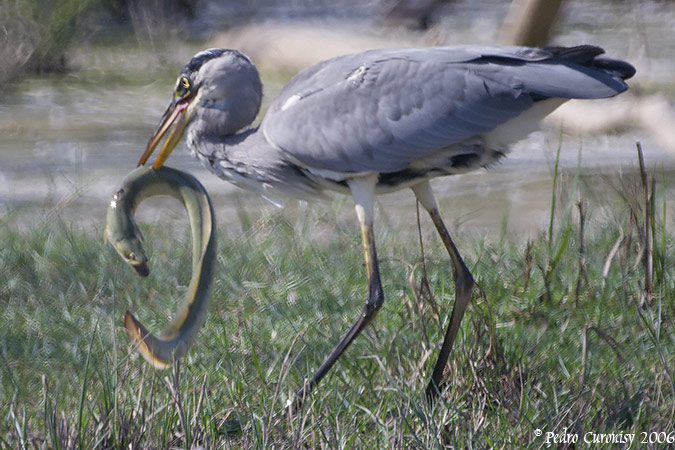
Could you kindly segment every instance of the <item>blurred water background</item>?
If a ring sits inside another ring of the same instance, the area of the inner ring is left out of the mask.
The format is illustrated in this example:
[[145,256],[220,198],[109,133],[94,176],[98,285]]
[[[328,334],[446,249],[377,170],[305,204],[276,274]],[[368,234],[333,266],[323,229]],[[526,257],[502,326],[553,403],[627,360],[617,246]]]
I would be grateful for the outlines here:
[[[139,0],[45,2],[44,12],[36,14],[26,2],[2,0],[1,21],[2,55],[0,110],[0,226],[27,227],[59,218],[95,232],[102,230],[108,199],[125,174],[133,169],[171,96],[176,75],[194,53],[210,46],[241,48],[259,66],[265,87],[265,108],[291,76],[313,62],[342,53],[380,47],[417,46],[495,43],[511,2],[505,0],[426,2],[408,2],[414,6],[436,5],[420,17],[409,8],[398,14],[390,2],[370,0],[257,0],[252,2],[201,0],[196,2]],[[632,104],[604,102],[549,121],[546,128],[513,147],[513,152],[499,165],[488,170],[434,181],[449,224],[486,230],[535,231],[547,224],[551,197],[552,168],[559,147],[561,168],[573,175],[580,166],[581,184],[596,187],[600,178],[610,182],[621,175],[630,177],[637,165],[635,142],[642,141],[648,168],[656,169],[668,201],[672,203],[675,160],[670,136],[675,130],[670,114],[675,87],[675,1],[570,0],[565,2],[552,34],[552,45],[594,44],[604,47],[609,55],[629,61],[637,67],[637,76],[631,82],[632,98],[658,96],[658,103],[643,120]],[[214,198],[221,225],[237,223],[236,208],[275,208],[266,202],[220,180],[201,168],[181,143],[167,164],[195,173]],[[415,203],[411,194],[403,192],[380,197],[380,203],[390,208],[385,219],[414,223],[414,213],[396,214],[398,207],[409,209]],[[157,203],[144,214],[147,219],[185,220],[178,206]],[[583,125],[614,113],[618,119],[592,133],[581,133]],[[65,4],[75,9],[59,11]]]

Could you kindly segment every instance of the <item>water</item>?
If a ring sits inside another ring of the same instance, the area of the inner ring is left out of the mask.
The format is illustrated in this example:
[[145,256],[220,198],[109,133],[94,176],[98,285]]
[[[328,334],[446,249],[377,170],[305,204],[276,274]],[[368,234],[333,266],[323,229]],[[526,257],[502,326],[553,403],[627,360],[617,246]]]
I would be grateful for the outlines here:
[[[23,227],[60,218],[96,232],[101,230],[109,197],[124,175],[133,168],[169,99],[173,80],[183,63],[206,44],[172,43],[158,49],[143,49],[138,46],[106,47],[84,46],[74,50],[73,61],[82,69],[69,75],[38,77],[24,80],[7,90],[0,103],[0,224]],[[632,172],[636,165],[635,140],[643,143],[648,167],[662,167],[666,178],[672,178],[675,163],[672,155],[649,134],[639,129],[625,129],[613,134],[579,138],[562,134],[555,127],[535,134],[515,146],[511,155],[496,167],[478,173],[436,180],[434,184],[449,222],[458,226],[482,229],[492,232],[499,230],[506,218],[511,230],[539,230],[546,224],[550,207],[552,168],[557,148],[561,147],[561,168],[573,172],[577,169],[580,148],[582,165],[586,174]],[[647,91],[672,90],[675,57],[673,48],[675,8],[664,9],[650,2],[633,6],[623,4],[610,15],[606,9],[598,16],[598,8],[607,8],[607,2],[594,2],[587,8],[573,1],[571,14],[556,41],[561,43],[595,42],[607,48],[609,53],[634,61],[640,71],[633,84]],[[210,175],[193,160],[182,143],[170,158],[169,164],[196,174],[214,198],[220,222],[224,226],[236,223],[235,204],[243,204],[254,210],[272,208],[263,201]],[[483,14],[468,25],[465,16],[447,17],[442,24],[444,43],[485,42],[494,38],[498,15],[491,9],[492,14]],[[388,220],[414,223],[414,201],[411,194],[404,192],[381,197],[380,204],[388,209]],[[182,221],[181,209],[163,202],[145,214],[148,220]],[[288,72],[273,72],[267,67],[263,73],[267,103],[290,76]],[[396,29],[396,39],[419,40],[419,35],[407,35]],[[626,18],[626,7],[641,14]],[[378,38],[386,37],[386,32],[379,30]]]

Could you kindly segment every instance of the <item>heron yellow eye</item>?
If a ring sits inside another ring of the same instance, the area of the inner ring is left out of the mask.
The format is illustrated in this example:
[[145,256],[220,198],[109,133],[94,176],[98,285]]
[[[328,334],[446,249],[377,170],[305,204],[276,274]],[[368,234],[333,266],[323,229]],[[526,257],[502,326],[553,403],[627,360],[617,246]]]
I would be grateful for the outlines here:
[[191,84],[190,80],[186,77],[182,77],[180,81],[180,85],[183,89],[188,90],[190,89],[191,85]]

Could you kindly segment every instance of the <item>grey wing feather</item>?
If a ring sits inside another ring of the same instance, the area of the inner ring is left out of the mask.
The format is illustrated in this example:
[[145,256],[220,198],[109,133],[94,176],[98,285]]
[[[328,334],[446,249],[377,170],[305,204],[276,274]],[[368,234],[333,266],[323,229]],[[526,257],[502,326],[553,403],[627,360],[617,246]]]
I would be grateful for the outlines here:
[[585,46],[572,48],[536,49],[517,47],[469,47],[391,50],[377,50],[328,60],[302,72],[287,85],[271,105],[261,126],[268,141],[304,166],[341,172],[377,171],[383,173],[402,170],[415,160],[474,136],[487,132],[530,108],[535,101],[547,98],[596,98],[613,96],[627,88],[622,79],[633,75],[612,73],[632,66],[619,61],[604,60],[605,71],[592,65],[601,48]]

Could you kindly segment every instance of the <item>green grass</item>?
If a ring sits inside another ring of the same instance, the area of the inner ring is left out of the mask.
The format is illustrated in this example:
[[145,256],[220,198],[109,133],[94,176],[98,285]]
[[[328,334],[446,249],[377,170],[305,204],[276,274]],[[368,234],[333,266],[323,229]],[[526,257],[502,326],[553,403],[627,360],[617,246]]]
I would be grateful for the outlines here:
[[[0,447],[23,448],[212,448],[545,448],[536,430],[583,434],[621,432],[664,432],[673,436],[675,329],[674,234],[666,217],[668,197],[658,186],[652,209],[654,270],[652,293],[645,292],[645,272],[637,257],[645,242],[639,231],[645,215],[639,197],[624,187],[617,196],[602,198],[610,217],[593,217],[593,203],[585,208],[582,255],[578,209],[569,191],[558,197],[549,228],[527,242],[505,233],[491,241],[467,233],[458,237],[459,246],[478,283],[447,369],[445,392],[433,408],[426,407],[423,396],[454,298],[449,261],[438,239],[425,240],[425,264],[433,298],[419,289],[424,276],[415,232],[378,222],[377,235],[386,302],[378,317],[340,360],[299,413],[284,414],[284,403],[319,364],[360,312],[365,297],[365,272],[356,224],[339,220],[335,208],[310,207],[305,215],[240,213],[244,234],[221,230],[217,272],[207,324],[178,370],[158,371],[149,368],[131,349],[120,320],[127,307],[154,330],[160,329],[182,296],[190,276],[190,237],[169,235],[158,223],[145,229],[153,272],[148,280],[139,279],[98,236],[58,220],[26,230],[2,229],[0,240]],[[616,243],[605,277],[602,272]],[[432,227],[423,216],[423,228]]]

